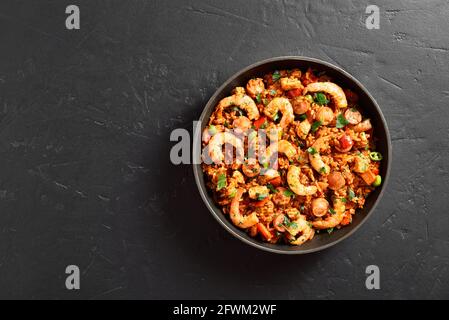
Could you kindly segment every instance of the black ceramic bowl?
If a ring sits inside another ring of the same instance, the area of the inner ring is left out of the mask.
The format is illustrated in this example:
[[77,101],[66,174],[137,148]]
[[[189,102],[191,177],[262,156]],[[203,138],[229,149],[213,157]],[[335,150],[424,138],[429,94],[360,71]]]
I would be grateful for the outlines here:
[[[359,104],[365,116],[370,118],[372,122],[376,139],[376,148],[383,156],[380,171],[382,178],[382,185],[374,190],[368,197],[363,209],[358,209],[351,224],[335,231],[330,235],[326,233],[316,234],[313,239],[300,246],[292,246],[285,244],[269,244],[249,236],[243,231],[233,225],[214,202],[210,192],[205,184],[205,177],[199,164],[194,164],[193,169],[196,182],[201,196],[209,210],[218,222],[235,237],[252,246],[260,249],[276,253],[289,254],[303,254],[322,250],[336,244],[354,233],[368,218],[381,198],[387,184],[391,163],[391,142],[386,122],[377,103],[361,83],[344,70],[327,62],[312,58],[295,56],[273,58],[258,62],[243,69],[230,78],[215,92],[206,105],[200,117],[201,127],[196,130],[194,141],[197,146],[201,146],[201,133],[208,122],[209,117],[220,100],[225,97],[230,95],[233,88],[237,86],[245,86],[248,80],[257,76],[261,76],[274,70],[298,68],[303,70],[309,67],[319,72],[324,71],[341,87],[350,89],[359,95]],[[194,152],[200,153],[202,151],[194,148]],[[198,157],[199,153],[193,155]]]

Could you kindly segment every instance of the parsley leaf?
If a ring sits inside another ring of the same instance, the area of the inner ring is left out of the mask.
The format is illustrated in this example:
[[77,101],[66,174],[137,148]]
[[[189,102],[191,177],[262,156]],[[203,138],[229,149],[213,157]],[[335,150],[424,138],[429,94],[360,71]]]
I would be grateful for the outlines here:
[[322,105],[326,105],[330,102],[329,99],[327,99],[326,95],[320,92],[314,95],[314,99],[317,104]]
[[330,208],[328,210],[331,215],[334,215],[336,213],[334,209]]
[[320,168],[320,173],[324,173],[323,174],[327,173],[326,167],[324,166]]
[[353,190],[350,188],[349,187],[348,193],[348,197],[351,202],[355,197],[355,194]]
[[312,155],[316,154],[317,152],[315,148],[313,147],[309,147],[307,150],[307,152],[311,154]]
[[311,131],[314,132],[316,132],[318,129],[322,124],[322,122],[320,121],[316,121],[312,124],[311,129]]
[[258,93],[256,96],[256,101],[257,103],[261,103],[261,93]]
[[277,193],[279,191],[277,190],[276,190],[274,186],[271,184],[267,184],[267,188],[273,193]]
[[270,95],[274,96],[275,94],[276,96],[276,90],[271,89],[270,91]]
[[337,116],[336,127],[337,128],[342,128],[348,124],[349,124],[348,120],[346,120],[346,118],[342,115],[344,114],[340,114]]
[[259,201],[263,200],[269,196],[266,194],[256,194],[257,198]]
[[217,187],[217,191],[218,191],[226,187],[227,183],[226,179],[226,175],[225,174],[221,174],[218,176]]
[[341,202],[346,203],[347,201],[347,199],[345,198],[341,198],[341,200],[340,198]]
[[272,78],[273,82],[274,82],[278,81],[281,77],[280,73],[278,72],[280,71],[275,71],[272,76]]
[[328,228],[327,230],[328,234],[331,234],[334,230],[334,228]]
[[303,120],[307,119],[307,115],[305,114],[303,114],[298,117],[298,119],[301,121],[305,121]]
[[292,191],[288,189],[284,191],[283,194],[288,197],[295,195],[296,194]]

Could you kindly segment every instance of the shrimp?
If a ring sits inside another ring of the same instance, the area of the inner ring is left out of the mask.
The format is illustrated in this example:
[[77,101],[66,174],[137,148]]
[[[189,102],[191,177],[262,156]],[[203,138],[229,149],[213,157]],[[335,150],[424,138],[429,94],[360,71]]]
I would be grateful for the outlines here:
[[291,165],[288,170],[287,177],[287,181],[290,188],[295,194],[303,196],[308,195],[312,195],[316,193],[317,191],[317,187],[315,186],[306,186],[301,183],[299,177],[301,170],[298,166]]
[[[289,240],[290,244],[296,245],[300,245],[313,238],[314,234],[314,230],[306,219],[307,218],[303,215],[299,215],[299,218],[293,221],[290,224],[286,229],[290,234],[291,236]],[[301,232],[301,236],[295,239],[294,238],[294,237]]]
[[281,78],[280,80],[281,88],[285,91],[291,90],[294,89],[303,89],[303,85],[302,85],[301,81],[295,78]]
[[371,119],[367,119],[354,126],[353,129],[356,132],[362,132],[367,131],[373,128],[372,127],[370,120]]
[[345,215],[345,211],[346,211],[345,205],[341,199],[342,198],[334,198],[333,203],[333,209],[335,212],[334,214],[323,220],[314,221],[312,224],[314,228],[319,229],[324,229],[333,228],[339,225],[342,221]]
[[[269,193],[269,189],[265,186],[261,186],[257,185],[252,187],[248,189],[249,197],[252,199],[259,199],[257,198],[262,197],[266,198],[267,197]],[[261,200],[260,198],[259,200]]]
[[312,147],[314,150],[314,152],[309,152],[309,160],[313,168],[318,172],[323,175],[327,175],[330,171],[330,167],[326,164],[324,162],[322,158],[321,159],[320,151],[327,145],[329,138],[330,137],[320,137],[313,143]]
[[308,92],[324,92],[330,95],[332,98],[337,108],[346,108],[347,106],[347,100],[344,91],[339,86],[334,83],[330,82],[315,82],[309,84],[305,87],[304,94]]
[[271,145],[267,147],[265,155],[265,159],[268,160],[271,158],[274,153],[282,153],[286,155],[289,160],[291,160],[296,156],[297,152],[295,148],[289,141],[285,140],[280,140],[279,142],[275,142],[270,144]]
[[236,226],[243,229],[248,228],[258,223],[260,221],[259,220],[255,212],[253,212],[250,214],[245,216],[240,213],[239,205],[239,201],[240,201],[245,190],[241,188],[237,189],[237,190],[236,194],[233,199],[230,206],[230,212],[229,210],[231,220]]
[[243,142],[230,132],[219,132],[214,135],[210,140],[208,147],[208,151],[210,159],[216,164],[220,163],[224,160],[224,155],[221,147],[225,144],[229,144],[236,148],[237,156],[236,163],[242,163],[243,153],[244,155]]
[[249,80],[246,86],[246,90],[251,98],[256,98],[256,96],[262,93],[265,89],[263,79],[259,78],[257,78]]
[[278,111],[282,112],[282,117],[280,121],[280,127],[284,128],[294,121],[294,115],[292,106],[290,102],[287,98],[277,97],[272,100],[265,108],[264,111],[265,115],[266,115],[272,119],[277,115]]
[[230,107],[235,106],[239,107],[247,112],[247,116],[250,120],[254,120],[259,118],[260,114],[258,109],[255,103],[252,98],[247,95],[243,94],[240,91],[232,95],[222,99],[219,103],[217,107],[217,112],[215,122],[218,124],[222,124],[225,122],[225,118],[223,116],[223,110]]
[[270,169],[265,170],[263,173],[264,180],[270,180],[276,178],[280,176],[279,172],[277,170],[273,169],[270,168]]
[[240,116],[233,121],[233,126],[237,133],[238,132],[245,132],[251,128],[251,122],[248,118],[244,116]]
[[296,133],[301,139],[305,140],[311,128],[311,123],[306,119],[297,124]]

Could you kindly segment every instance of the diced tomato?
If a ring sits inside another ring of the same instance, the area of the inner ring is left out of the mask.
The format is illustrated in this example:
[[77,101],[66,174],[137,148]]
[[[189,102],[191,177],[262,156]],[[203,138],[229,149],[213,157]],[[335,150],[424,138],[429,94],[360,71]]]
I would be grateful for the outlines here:
[[269,199],[269,197],[267,197],[262,200],[255,202],[253,202],[253,205],[256,207],[263,207],[265,204]]
[[273,235],[266,227],[266,226],[261,223],[258,223],[257,226],[257,228],[260,233],[266,240],[270,240],[273,236]]
[[277,187],[281,185],[282,184],[282,180],[280,176],[275,178],[274,178],[269,181],[269,183],[275,187]]
[[375,175],[377,175],[379,174],[379,169],[378,168],[375,168],[373,169],[372,170]]
[[294,98],[298,96],[302,95],[302,90],[298,88],[294,89],[287,91],[287,96],[290,98]]
[[254,121],[254,127],[258,130],[267,120],[267,118],[265,117],[260,117],[260,118]]
[[349,135],[343,134],[345,135],[341,136],[339,140],[340,144],[340,148],[339,148],[342,152],[346,152],[350,150],[352,147],[354,143],[353,143],[352,139]]

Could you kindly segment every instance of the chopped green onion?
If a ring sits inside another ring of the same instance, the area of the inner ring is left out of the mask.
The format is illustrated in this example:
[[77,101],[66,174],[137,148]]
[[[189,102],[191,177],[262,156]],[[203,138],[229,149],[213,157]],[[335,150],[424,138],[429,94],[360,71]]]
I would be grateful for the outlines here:
[[256,96],[256,101],[257,103],[261,103],[261,93],[258,93]]
[[331,215],[334,215],[336,213],[334,209],[330,208],[328,210]]
[[217,185],[217,191],[218,191],[226,187],[227,183],[226,179],[226,175],[225,174],[221,174],[218,176]]
[[309,147],[307,150],[307,152],[311,154],[312,155],[316,154],[317,152],[315,148],[313,147]]
[[307,119],[307,115],[305,114],[300,115],[298,118],[300,121],[303,121]]
[[274,82],[278,81],[281,77],[280,73],[278,72],[280,71],[275,71],[272,76],[272,78],[273,82]]
[[331,234],[334,230],[334,228],[328,228],[327,230],[328,234]]
[[277,119],[278,121],[280,117],[279,115],[279,111],[278,114],[277,112],[273,118],[273,122],[274,120],[276,123]]

